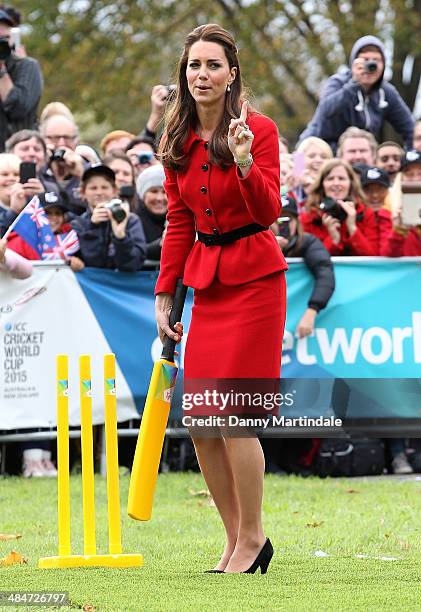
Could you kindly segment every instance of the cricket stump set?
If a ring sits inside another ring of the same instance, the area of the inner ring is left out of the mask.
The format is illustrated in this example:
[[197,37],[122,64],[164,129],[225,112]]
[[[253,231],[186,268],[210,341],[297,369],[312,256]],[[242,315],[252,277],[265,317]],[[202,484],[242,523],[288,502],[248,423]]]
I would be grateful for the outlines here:
[[[90,356],[82,355],[79,359],[79,376],[81,427],[84,555],[71,553],[69,441],[68,355],[57,356],[57,457],[58,481],[58,556],[40,558],[38,568],[113,567],[139,567],[143,565],[143,557],[139,554],[126,554],[122,552],[121,533],[117,423],[116,374],[115,354],[106,354],[104,358],[104,405],[108,514],[109,554],[97,554],[96,549],[92,410],[92,392]],[[153,502],[162,450],[178,369],[174,359],[176,342],[167,336],[164,341],[161,359],[155,363],[144,408],[132,467],[127,508],[128,515],[135,520],[146,521],[151,518]],[[187,289],[179,278],[177,284],[169,319],[171,330],[181,320]]]
[[109,554],[97,554],[96,541],[94,483],[93,435],[92,422],[92,393],[90,356],[86,355],[79,356],[80,411],[81,415],[82,485],[83,510],[84,554],[72,554],[71,549],[70,494],[69,444],[68,355],[57,356],[57,458],[58,480],[58,556],[40,558],[38,568],[113,567],[139,567],[143,565],[143,557],[139,554],[123,554],[121,539],[119,477],[117,423],[115,380],[115,356],[107,353],[104,357],[104,408],[105,426],[109,545]]

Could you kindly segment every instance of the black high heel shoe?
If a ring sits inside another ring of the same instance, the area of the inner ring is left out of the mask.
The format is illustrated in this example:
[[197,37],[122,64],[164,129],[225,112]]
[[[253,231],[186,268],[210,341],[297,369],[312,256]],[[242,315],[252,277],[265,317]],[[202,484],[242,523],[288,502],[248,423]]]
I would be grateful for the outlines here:
[[254,574],[260,566],[261,571],[261,575],[266,573],[274,552],[273,547],[271,543],[269,538],[267,538],[265,543],[255,560],[248,570],[240,573],[250,573]]
[[223,572],[225,571],[216,569],[212,569],[210,570],[205,570],[204,573],[225,573]]

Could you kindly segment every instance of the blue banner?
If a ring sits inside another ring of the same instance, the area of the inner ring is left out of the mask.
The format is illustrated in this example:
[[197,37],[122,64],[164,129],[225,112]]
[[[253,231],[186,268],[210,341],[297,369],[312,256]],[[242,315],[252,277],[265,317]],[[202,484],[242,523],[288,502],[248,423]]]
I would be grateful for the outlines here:
[[[356,417],[367,416],[367,405],[372,416],[392,416],[421,417],[419,380],[421,360],[421,270],[419,261],[355,260],[335,263],[336,289],[326,309],[318,314],[314,334],[310,337],[299,339],[295,336],[295,329],[306,308],[314,281],[304,263],[292,263],[287,274],[288,299],[286,328],[283,345],[282,374],[287,389],[293,387],[303,400],[297,403],[295,409],[301,411],[303,405],[311,407],[314,414],[326,414],[335,410],[335,402],[346,416]],[[153,272],[125,273],[86,268],[77,278],[111,349],[116,353],[121,370],[127,381],[139,412],[143,409],[153,363],[160,356],[161,348],[156,329],[153,292],[157,274]],[[189,291],[182,321],[186,331],[180,351],[180,368],[183,364],[184,347],[191,315],[192,295]],[[180,394],[180,375],[177,387]]]

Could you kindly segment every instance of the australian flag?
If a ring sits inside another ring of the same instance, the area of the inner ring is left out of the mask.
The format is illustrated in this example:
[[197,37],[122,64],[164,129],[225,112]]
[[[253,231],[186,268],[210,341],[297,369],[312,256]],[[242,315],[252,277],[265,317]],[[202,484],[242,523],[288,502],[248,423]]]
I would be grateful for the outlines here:
[[38,254],[41,260],[44,248],[55,245],[55,239],[46,213],[40,202],[38,196],[34,196],[20,214],[13,226],[13,230]]

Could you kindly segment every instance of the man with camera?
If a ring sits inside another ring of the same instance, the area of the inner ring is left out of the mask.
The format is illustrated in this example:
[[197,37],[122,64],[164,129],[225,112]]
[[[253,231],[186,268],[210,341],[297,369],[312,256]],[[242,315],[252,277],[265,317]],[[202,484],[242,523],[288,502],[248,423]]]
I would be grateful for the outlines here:
[[20,22],[20,16],[18,12],[0,5],[0,152],[4,151],[6,141],[11,134],[24,128],[35,129],[37,124],[37,108],[41,96],[43,83],[41,71],[38,63],[35,59],[28,57],[19,57],[14,53],[15,45],[12,41],[12,32]]
[[73,213],[79,215],[86,211],[86,206],[80,196],[80,181],[84,171],[88,164],[83,161],[82,157],[75,152],[79,137],[77,125],[69,118],[63,115],[52,115],[41,124],[40,129],[47,146],[47,164],[40,173],[40,179],[44,186],[46,191],[65,195],[69,210]]
[[411,148],[414,125],[414,120],[409,109],[394,86],[384,80],[385,60],[384,44],[376,37],[369,35],[361,38],[355,42],[350,55],[350,68],[339,72],[329,78],[321,95],[318,107],[312,119],[300,137],[300,141],[310,136],[317,136],[328,142],[335,153],[339,137],[349,126],[355,126],[373,133],[380,142],[383,123],[387,120],[402,138],[406,147]]
[[136,178],[146,169],[158,163],[158,162],[155,156],[156,150],[154,140],[147,136],[140,136],[130,141],[125,152],[130,159],[134,168]]

